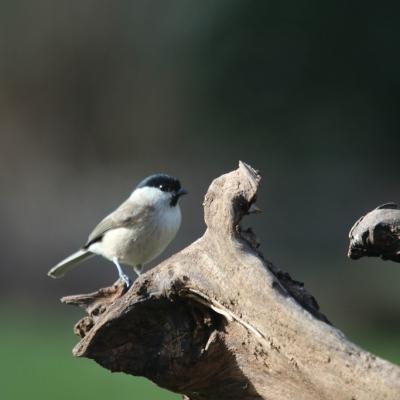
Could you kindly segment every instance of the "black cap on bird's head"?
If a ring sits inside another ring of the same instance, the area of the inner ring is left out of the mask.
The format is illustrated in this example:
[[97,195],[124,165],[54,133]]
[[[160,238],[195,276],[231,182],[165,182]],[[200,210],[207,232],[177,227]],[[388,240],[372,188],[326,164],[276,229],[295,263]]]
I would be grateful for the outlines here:
[[182,188],[179,180],[169,175],[161,173],[157,173],[146,178],[139,183],[136,188],[153,187],[158,189],[164,192],[170,192],[172,195],[171,204],[172,206],[176,205],[180,196],[187,194],[186,190]]

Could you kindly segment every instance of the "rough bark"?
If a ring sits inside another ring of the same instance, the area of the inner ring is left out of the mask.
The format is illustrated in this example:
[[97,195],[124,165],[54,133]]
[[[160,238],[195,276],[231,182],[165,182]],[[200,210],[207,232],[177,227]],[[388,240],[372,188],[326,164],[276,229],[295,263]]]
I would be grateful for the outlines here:
[[296,281],[264,259],[258,249],[258,242],[252,231],[240,228],[241,218],[253,210],[260,178],[259,173],[241,162],[238,169],[214,180],[205,196],[204,209],[207,229],[203,236],[192,244],[137,279],[127,293],[123,294],[121,283],[116,283],[113,287],[94,294],[68,297],[63,301],[85,307],[90,314],[78,323],[75,330],[82,338],[73,351],[74,355],[93,359],[109,370],[147,377],[160,386],[185,395],[190,400],[232,399],[305,400],[313,399],[352,400],[400,399],[400,368],[365,351],[349,341],[339,330],[333,327],[319,310],[317,303],[300,282]]
[[386,203],[376,208],[359,219],[352,228],[349,234],[350,242],[348,256],[353,259],[358,259],[365,256],[370,257],[380,257],[384,260],[388,260],[400,262],[400,211],[396,203]]

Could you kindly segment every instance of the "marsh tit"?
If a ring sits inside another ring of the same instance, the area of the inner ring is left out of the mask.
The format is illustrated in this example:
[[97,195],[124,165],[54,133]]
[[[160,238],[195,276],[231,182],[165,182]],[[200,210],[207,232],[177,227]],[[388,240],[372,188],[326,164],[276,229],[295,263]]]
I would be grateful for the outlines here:
[[119,277],[130,287],[130,279],[122,270],[121,264],[126,264],[132,267],[139,276],[142,266],[161,254],[176,235],[181,223],[181,212],[179,204],[180,197],[188,192],[181,187],[180,181],[166,174],[156,174],[146,178],[139,183],[128,199],[124,202],[114,211],[103,219],[95,228],[90,235],[86,243],[82,248],[53,267],[47,274],[53,278],[59,278],[85,260],[95,255],[99,255],[113,262],[117,268]]

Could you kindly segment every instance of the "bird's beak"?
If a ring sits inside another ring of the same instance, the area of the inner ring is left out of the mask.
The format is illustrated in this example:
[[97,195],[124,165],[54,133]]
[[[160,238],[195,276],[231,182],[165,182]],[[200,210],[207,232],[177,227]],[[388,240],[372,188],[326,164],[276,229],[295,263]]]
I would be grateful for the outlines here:
[[188,194],[188,191],[182,188],[177,192],[177,196],[180,197],[180,196]]

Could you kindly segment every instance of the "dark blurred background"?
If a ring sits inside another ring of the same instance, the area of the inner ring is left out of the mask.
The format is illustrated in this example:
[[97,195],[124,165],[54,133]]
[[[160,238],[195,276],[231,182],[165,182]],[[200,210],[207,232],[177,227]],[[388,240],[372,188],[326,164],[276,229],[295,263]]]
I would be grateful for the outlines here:
[[399,2],[359,1],[201,1],[39,1],[4,0],[0,2],[0,171],[2,194],[0,200],[1,226],[1,299],[2,319],[0,332],[2,391],[6,399],[81,399],[85,398],[154,399],[178,399],[142,379],[110,374],[91,361],[73,359],[69,351],[76,341],[71,326],[83,313],[59,304],[62,295],[91,291],[115,281],[115,267],[98,257],[56,282],[46,277],[47,269],[79,247],[99,220],[121,202],[144,176],[160,171],[178,176],[190,193],[183,201],[183,225],[173,245],[152,265],[195,240],[204,230],[201,201],[212,178],[236,168],[239,158],[261,170],[263,178],[258,204],[265,212],[246,221],[259,234],[265,256],[306,284],[332,322],[360,346],[400,364],[400,265],[366,258],[357,262],[346,260],[348,230],[359,216],[386,201],[400,201],[399,163],[400,129],[400,50]]

